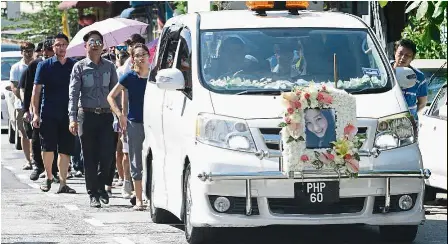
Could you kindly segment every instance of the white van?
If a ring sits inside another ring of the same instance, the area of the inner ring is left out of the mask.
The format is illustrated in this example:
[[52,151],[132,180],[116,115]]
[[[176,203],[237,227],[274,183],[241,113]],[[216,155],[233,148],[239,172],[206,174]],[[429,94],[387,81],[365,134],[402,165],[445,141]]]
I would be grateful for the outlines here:
[[[213,243],[211,227],[251,227],[279,225],[367,224],[380,226],[380,233],[385,239],[395,241],[411,241],[415,238],[418,227],[426,219],[423,207],[424,179],[429,177],[430,172],[423,169],[420,152],[415,139],[415,126],[409,118],[406,104],[392,69],[373,32],[360,18],[344,13],[303,11],[263,11],[239,10],[195,13],[174,17],[165,24],[145,92],[144,115],[145,140],[143,148],[146,195],[150,200],[151,216],[154,223],[166,223],[172,214],[184,222],[186,239],[190,243]],[[325,82],[339,79],[348,92],[355,96],[358,132],[366,137],[361,149],[360,172],[355,180],[333,172],[313,171],[289,173],[283,172],[280,146],[281,92],[290,91],[294,85],[306,86],[311,82]],[[336,181],[339,189],[336,202],[315,204],[295,199],[296,186],[306,182],[317,182]],[[377,127],[388,123],[387,130],[379,133]],[[375,83],[368,77],[375,77]]]

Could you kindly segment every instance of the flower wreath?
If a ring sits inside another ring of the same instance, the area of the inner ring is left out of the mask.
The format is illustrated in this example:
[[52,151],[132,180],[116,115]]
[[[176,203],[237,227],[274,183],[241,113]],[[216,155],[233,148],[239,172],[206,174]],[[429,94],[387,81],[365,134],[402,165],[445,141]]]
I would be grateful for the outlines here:
[[[357,150],[362,146],[361,138],[357,136],[356,117],[356,102],[355,97],[343,90],[324,85],[326,84],[318,85],[312,83],[307,87],[295,86],[291,92],[282,93],[282,102],[285,109],[283,116],[283,122],[280,123],[283,149],[284,168],[285,172],[303,171],[307,167],[312,166],[316,169],[331,169],[338,173],[344,173],[352,177],[356,177],[359,170],[359,164],[360,158]],[[336,141],[331,142],[330,148],[309,149],[306,147],[305,118],[304,114],[306,109],[334,109],[336,115],[335,119]]]

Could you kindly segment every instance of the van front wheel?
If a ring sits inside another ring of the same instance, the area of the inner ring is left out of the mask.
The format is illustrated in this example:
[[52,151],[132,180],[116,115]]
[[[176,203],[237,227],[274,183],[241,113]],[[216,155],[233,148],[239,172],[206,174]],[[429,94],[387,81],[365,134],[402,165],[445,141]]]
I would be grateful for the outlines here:
[[418,225],[405,225],[401,226],[380,226],[380,234],[383,240],[389,242],[395,243],[399,242],[404,243],[411,243],[415,240],[418,230]]
[[191,212],[192,200],[190,184],[191,178],[191,171],[189,164],[185,170],[184,181],[183,201],[184,201],[183,207],[184,205],[183,217],[185,229],[185,235],[186,239],[189,244],[199,244],[214,243],[211,240],[212,232],[212,228],[202,227],[193,227],[191,224]]

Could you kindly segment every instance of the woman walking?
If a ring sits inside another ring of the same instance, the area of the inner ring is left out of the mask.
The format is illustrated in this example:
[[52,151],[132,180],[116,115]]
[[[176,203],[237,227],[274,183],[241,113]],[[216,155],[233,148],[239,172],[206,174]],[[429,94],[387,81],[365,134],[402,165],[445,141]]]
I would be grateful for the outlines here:
[[[140,211],[144,210],[142,194],[142,145],[144,140],[143,119],[143,105],[147,79],[149,72],[149,50],[144,44],[136,44],[131,50],[131,61],[133,64],[132,70],[120,78],[118,83],[108,95],[108,101],[113,111],[119,119],[120,127],[127,136],[129,149],[129,154],[131,165],[131,175],[133,180],[136,198],[136,204],[133,209]],[[126,117],[126,111],[122,112],[116,104],[115,99],[125,88],[128,92],[129,110]]]

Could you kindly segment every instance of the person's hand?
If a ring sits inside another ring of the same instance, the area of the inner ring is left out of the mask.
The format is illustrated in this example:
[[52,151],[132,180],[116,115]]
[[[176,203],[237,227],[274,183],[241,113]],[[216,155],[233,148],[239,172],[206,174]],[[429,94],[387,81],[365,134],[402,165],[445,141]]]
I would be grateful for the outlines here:
[[70,122],[69,126],[69,130],[75,137],[78,133],[78,123],[74,121],[72,122]]
[[38,115],[34,115],[33,119],[32,120],[32,124],[34,128],[40,128],[40,116]]
[[119,121],[122,132],[125,132],[127,128],[127,118],[126,116],[122,114],[121,116],[120,114]]
[[32,119],[31,116],[32,115],[28,112],[24,112],[23,119],[24,121],[30,123]]

